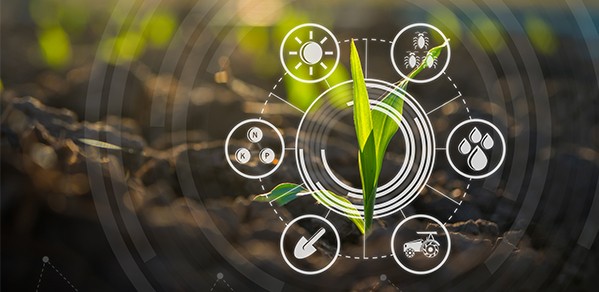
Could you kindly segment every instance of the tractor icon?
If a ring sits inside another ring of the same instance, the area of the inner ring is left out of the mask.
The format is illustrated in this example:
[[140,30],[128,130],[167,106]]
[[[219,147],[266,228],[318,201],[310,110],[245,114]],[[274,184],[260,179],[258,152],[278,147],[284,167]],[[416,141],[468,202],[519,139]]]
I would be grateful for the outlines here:
[[428,258],[433,258],[439,253],[440,243],[436,241],[433,235],[438,235],[436,231],[429,232],[425,231],[415,232],[420,235],[428,235],[426,239],[418,239],[408,242],[404,243],[403,248],[404,254],[405,252],[406,257],[410,258],[414,257],[416,252],[421,252]]

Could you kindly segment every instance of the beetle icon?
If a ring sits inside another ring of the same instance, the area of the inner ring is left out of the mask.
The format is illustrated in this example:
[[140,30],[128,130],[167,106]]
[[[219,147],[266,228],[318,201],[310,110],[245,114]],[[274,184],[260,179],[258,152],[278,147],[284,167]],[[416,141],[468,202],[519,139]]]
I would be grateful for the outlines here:
[[408,242],[404,243],[403,248],[406,257],[410,258],[414,257],[416,252],[420,252],[428,258],[434,258],[439,253],[440,243],[436,241],[433,235],[438,235],[436,231],[429,232],[425,231],[415,232],[420,235],[428,235],[426,239],[418,239]]
[[429,53],[427,53],[427,55],[423,57],[423,59],[425,63],[428,68],[436,68],[437,66],[438,59],[431,54]]
[[414,68],[420,65],[420,58],[415,54],[418,52],[415,52],[407,51],[408,55],[407,54],[404,58],[404,64],[406,68]]
[[429,43],[429,38],[430,37],[426,36],[427,32],[416,32],[414,37],[413,38],[413,45],[415,49],[428,49]]

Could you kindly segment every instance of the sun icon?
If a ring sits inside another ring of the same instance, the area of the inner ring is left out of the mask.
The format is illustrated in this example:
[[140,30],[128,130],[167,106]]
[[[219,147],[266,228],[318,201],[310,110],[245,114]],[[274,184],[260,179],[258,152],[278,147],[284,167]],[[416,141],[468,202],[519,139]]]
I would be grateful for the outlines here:
[[322,81],[330,75],[336,68],[339,58],[339,48],[337,40],[329,30],[317,24],[303,24],[292,29],[286,36],[281,46],[281,60],[286,72],[298,81],[310,83]]
[[[332,51],[324,51],[322,46],[330,39],[325,35],[321,40],[317,42],[312,39],[314,34],[311,29],[309,32],[309,39],[307,42],[303,42],[300,38],[296,36],[295,39],[301,46],[299,51],[299,55],[301,59],[301,62],[299,62],[295,65],[294,69],[299,69],[303,64],[307,64],[309,66],[309,75],[312,76],[314,74],[312,65],[319,64],[324,70],[328,69],[327,65],[321,61],[324,55],[332,56],[335,53]],[[298,55],[298,51],[289,51],[289,55]]]

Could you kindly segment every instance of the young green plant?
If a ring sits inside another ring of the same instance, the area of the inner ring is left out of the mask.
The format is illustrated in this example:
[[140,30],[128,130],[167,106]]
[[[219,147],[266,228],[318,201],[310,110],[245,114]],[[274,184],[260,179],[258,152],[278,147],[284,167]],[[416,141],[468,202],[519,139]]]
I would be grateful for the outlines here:
[[354,125],[357,138],[359,152],[358,157],[359,170],[362,186],[364,210],[364,223],[366,231],[370,229],[372,222],[376,191],[380,170],[377,160],[378,153],[375,141],[375,132],[373,128],[373,124],[372,111],[370,107],[370,101],[363,73],[359,55],[354,43],[352,39],[350,54],[350,65],[353,83],[353,98],[354,104],[353,113]]
[[[358,162],[363,194],[364,214],[363,218],[355,206],[345,197],[326,191],[331,196],[353,207],[346,216],[355,224],[362,234],[366,234],[370,229],[373,219],[373,215],[377,186],[387,148],[391,140],[399,128],[396,122],[387,115],[379,111],[373,111],[370,107],[370,101],[365,80],[362,69],[359,55],[355,45],[352,40],[350,51],[350,63],[353,85],[353,97],[354,105],[353,116],[358,145]],[[289,183],[282,183],[275,187],[271,192],[256,196],[253,200],[265,202],[274,202],[282,206],[302,196],[311,195],[319,202],[316,192],[311,192],[300,185]],[[387,93],[380,101],[392,107],[401,114],[403,110],[403,100],[400,95],[400,90]],[[398,87],[405,91],[410,79],[414,78],[427,66],[425,61],[408,74],[408,78],[397,83]],[[425,59],[431,56],[435,59],[439,57],[444,47],[448,45],[447,42],[428,51]]]

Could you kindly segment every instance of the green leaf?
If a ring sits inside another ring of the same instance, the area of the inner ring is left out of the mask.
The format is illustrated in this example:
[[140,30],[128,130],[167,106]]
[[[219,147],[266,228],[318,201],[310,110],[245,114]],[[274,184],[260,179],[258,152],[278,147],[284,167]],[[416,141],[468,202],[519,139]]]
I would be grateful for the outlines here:
[[[427,53],[427,54],[424,59],[425,60],[427,59],[429,55],[436,59],[439,57],[444,47],[448,46],[449,38],[446,42],[438,46],[431,48]],[[421,64],[410,73],[408,75],[409,78],[412,79],[416,77],[420,72],[426,68],[426,62],[421,62]],[[400,88],[405,90],[410,80],[407,78],[398,83]]]
[[158,10],[153,13],[149,13],[142,21],[140,30],[151,45],[159,48],[163,48],[170,43],[170,41],[178,27],[176,15],[168,10]]
[[[276,186],[271,192],[255,196],[253,200],[261,202],[276,202],[279,206],[283,206],[292,201],[302,196],[310,194],[319,202],[314,192],[310,192],[300,185],[289,183],[283,183]],[[329,191],[325,191],[330,195],[346,203],[351,206],[350,212],[346,213],[347,217],[355,224],[362,234],[365,232],[364,221],[361,216],[360,213],[348,199],[342,196],[337,195]],[[327,204],[323,201],[323,205],[332,206],[332,204]]]
[[352,78],[353,80],[354,122],[359,148],[358,162],[359,166],[363,194],[364,210],[364,222],[366,231],[370,228],[372,221],[376,190],[378,183],[378,178],[380,171],[377,166],[377,151],[373,129],[372,114],[367,89],[358,52],[352,39],[351,46],[350,59]]
[[299,185],[291,183],[283,183],[278,185],[270,192],[265,194],[259,195],[254,198],[255,201],[264,202],[276,202],[279,206],[283,206],[297,198],[301,196],[306,195],[307,190]]
[[[379,111],[373,111],[372,114],[373,124],[373,128],[375,135],[375,140],[377,151],[377,167],[379,172],[380,172],[384,158],[388,145],[399,128],[396,122],[388,115]],[[409,82],[409,79],[403,79],[398,86],[400,88],[388,93],[382,100],[382,102],[390,106],[396,110],[401,114],[403,114],[403,93],[401,90],[405,91]],[[427,53],[425,60],[429,55],[436,59],[439,57],[444,47],[448,46],[448,42],[430,49]],[[426,66],[426,62],[422,62],[419,67],[415,68],[408,76],[410,78],[415,78]]]
[[38,41],[41,51],[43,59],[48,65],[56,69],[62,68],[70,62],[72,57],[72,48],[69,36],[61,26],[55,26],[42,29],[39,33]]
[[359,55],[352,39],[351,46],[350,61],[353,84],[354,114],[354,122],[358,141],[360,150],[363,149],[368,137],[372,132],[372,119],[368,94],[362,70],[362,68]]
[[[326,192],[331,196],[333,196],[340,200],[341,200],[352,206],[350,209],[351,211],[347,213],[346,214],[348,218],[349,219],[353,222],[363,235],[364,233],[365,235],[365,223],[360,213],[350,201],[346,198],[342,196],[334,194],[333,192],[327,191]],[[323,205],[328,205],[324,203],[323,201]]]
[[[351,208],[349,213],[345,214],[359,229],[364,234],[368,231],[372,223],[376,191],[383,160],[388,144],[398,129],[398,124],[385,114],[370,109],[369,99],[358,52],[352,40],[351,47],[350,60],[353,83],[354,121],[359,148],[358,160],[363,193],[364,211],[364,219],[355,207]],[[254,200],[264,202],[275,202],[282,206],[302,196],[310,194],[318,201],[317,192],[309,192],[300,185],[289,183],[283,183],[275,187],[270,193],[255,196]],[[387,94],[381,101],[402,113],[403,107],[403,93],[398,89]],[[426,54],[436,59],[448,44],[447,42],[439,46],[433,48]],[[348,206],[354,206],[348,199],[328,191],[323,191],[341,201]],[[425,68],[427,64],[423,62],[420,66],[414,69],[407,77],[413,78]],[[409,82],[407,78],[398,83],[398,87],[405,90]]]
[[371,133],[368,137],[365,143],[364,148],[360,150],[358,157],[358,161],[362,186],[363,196],[365,229],[368,230],[372,223],[376,192],[380,170],[377,166],[376,158],[377,156],[374,134],[371,130]]
[[[399,126],[389,115],[379,111],[372,111],[373,124],[373,128],[377,153],[376,161],[378,170],[380,171],[388,145],[395,134],[398,130]],[[399,97],[400,92],[393,91],[387,95],[382,102],[390,106],[398,111],[400,115],[403,114],[403,98]]]

